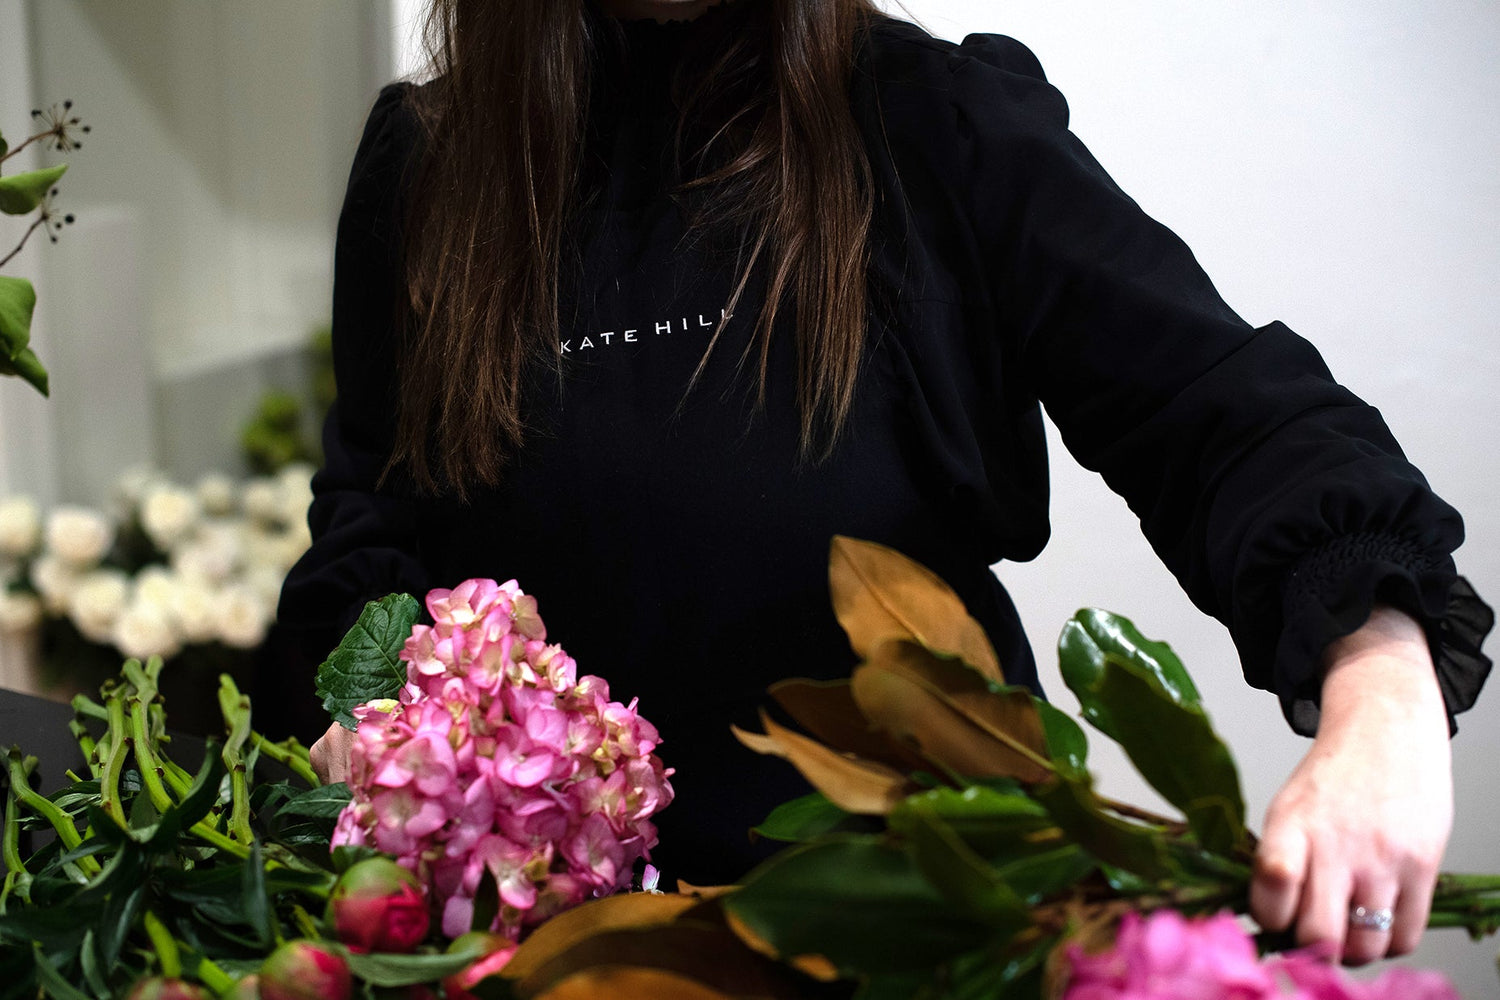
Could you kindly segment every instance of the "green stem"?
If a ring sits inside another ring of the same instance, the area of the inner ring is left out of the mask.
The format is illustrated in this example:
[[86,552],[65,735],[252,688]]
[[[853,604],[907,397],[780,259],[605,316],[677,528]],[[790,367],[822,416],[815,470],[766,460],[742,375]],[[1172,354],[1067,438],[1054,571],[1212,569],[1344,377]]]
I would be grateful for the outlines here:
[[140,771],[143,783],[153,804],[159,811],[164,812],[176,804],[163,785],[164,770],[154,753],[148,730],[147,704],[138,696],[131,699],[130,708],[130,723],[135,760]]
[[104,812],[117,822],[122,828],[129,828],[120,795],[120,781],[126,757],[131,751],[124,714],[123,694],[116,690],[107,695],[106,706],[108,725],[109,750],[104,760],[101,776],[101,806]]
[[1452,895],[1468,895],[1478,893],[1500,892],[1500,875],[1489,875],[1444,873],[1439,875],[1434,894],[1436,899]]
[[200,981],[216,996],[223,996],[233,989],[235,982],[222,968],[206,957],[200,957],[196,972]]
[[231,677],[224,673],[220,678],[218,698],[228,734],[221,756],[231,777],[231,810],[229,820],[229,835],[242,843],[249,844],[253,837],[249,822],[249,797],[246,769],[242,750],[251,733],[251,712],[249,699],[240,693]]
[[311,767],[308,752],[294,737],[280,743],[270,741],[260,733],[252,731],[250,735],[255,746],[261,753],[291,770],[305,781],[312,787],[319,787],[322,783]]
[[[13,893],[17,893],[25,901],[29,901],[29,889],[31,877],[20,854],[19,843],[20,825],[19,804],[14,792],[8,792],[6,804],[3,835],[0,839],[0,853],[3,857],[6,873],[3,885],[0,889],[0,913],[4,913],[6,902]],[[26,758],[22,762],[23,778],[28,778],[36,762],[35,758]]]
[[163,977],[176,979],[182,976],[182,967],[180,950],[174,937],[153,911],[148,909],[143,911],[142,919],[143,925],[160,963],[160,970]]
[[[35,758],[23,758],[18,748],[13,747],[8,754],[8,774],[10,781],[11,794],[23,806],[40,816],[52,826],[64,848],[69,851],[79,846],[82,839],[71,817],[50,800],[31,789],[28,778],[30,770],[35,766]],[[80,869],[90,875],[96,874],[101,870],[97,860],[91,857],[79,858],[77,863]]]

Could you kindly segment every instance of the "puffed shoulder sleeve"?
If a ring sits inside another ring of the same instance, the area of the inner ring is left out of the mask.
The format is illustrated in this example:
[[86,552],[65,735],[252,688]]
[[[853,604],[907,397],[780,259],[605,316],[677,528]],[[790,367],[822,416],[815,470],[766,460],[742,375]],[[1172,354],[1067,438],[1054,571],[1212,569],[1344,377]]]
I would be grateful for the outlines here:
[[1450,715],[1471,706],[1491,666],[1479,648],[1494,616],[1455,569],[1451,554],[1464,538],[1461,518],[1408,462],[1377,411],[1334,380],[1315,348],[1278,322],[1254,330],[1225,305],[1185,244],[1128,198],[1068,130],[1068,107],[1027,48],[1006,37],[973,35],[947,54],[954,133],[974,235],[1002,331],[1073,455],[1127,500],[1150,542],[1196,604],[1228,625],[1250,683],[1275,691],[1291,724],[1302,733],[1316,729],[1321,654],[1328,642],[1359,627],[1378,601],[1403,609],[1424,624]]
[[417,135],[415,119],[404,105],[404,87],[394,84],[382,90],[370,114],[356,152],[338,224],[335,248],[332,332],[337,398],[323,426],[324,466],[314,478],[309,522],[314,542],[284,583],[278,613],[278,627],[306,671],[327,655],[367,601],[394,592],[426,593],[425,578],[418,558],[415,504],[396,487],[378,484],[392,446],[396,356],[399,339],[401,190]]

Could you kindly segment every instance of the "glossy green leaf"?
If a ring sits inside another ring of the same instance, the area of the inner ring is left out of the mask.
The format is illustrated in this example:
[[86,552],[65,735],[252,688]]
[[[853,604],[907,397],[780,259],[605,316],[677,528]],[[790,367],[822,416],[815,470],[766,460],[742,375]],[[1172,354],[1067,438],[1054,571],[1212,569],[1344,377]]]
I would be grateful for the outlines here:
[[768,839],[786,842],[802,842],[837,830],[852,818],[818,791],[778,805],[761,824],[752,829],[753,834]]
[[38,981],[43,988],[43,993],[54,1000],[94,1000],[86,994],[72,985],[51,962],[40,945],[33,944],[33,953]]
[[245,921],[255,933],[258,943],[263,950],[269,952],[277,939],[277,928],[266,886],[262,845],[258,839],[251,843],[251,856],[240,866],[242,874],[240,900]]
[[1213,851],[1227,852],[1245,844],[1245,810],[1237,769],[1230,751],[1217,736],[1200,705],[1176,702],[1162,688],[1155,677],[1137,663],[1124,661],[1109,653],[1094,692],[1100,703],[1108,708],[1118,740],[1139,772],[1164,798],[1182,811],[1200,844]]
[[1069,888],[1098,869],[1098,861],[1076,844],[1065,843],[998,865],[997,874],[1030,906]]
[[925,878],[908,852],[871,836],[843,836],[785,850],[750,874],[740,889],[724,899],[724,907],[784,956],[822,955],[843,972],[877,975],[927,970],[951,956],[977,946],[989,936],[986,926],[957,912],[950,901]]
[[1145,639],[1128,619],[1097,609],[1082,609],[1065,625],[1059,638],[1058,649],[1061,672],[1065,682],[1079,700],[1084,718],[1106,735],[1117,738],[1108,710],[1098,702],[1094,689],[1103,673],[1106,654],[1113,653],[1128,662],[1136,663],[1155,677],[1174,700],[1182,704],[1199,704],[1199,695],[1190,677],[1173,651],[1164,643]]
[[28,347],[22,349],[9,359],[0,356],[0,376],[18,377],[31,385],[45,397],[50,395],[49,374],[33,351]]
[[1087,765],[1088,741],[1082,727],[1071,717],[1055,706],[1041,699],[1034,699],[1042,721],[1047,749],[1051,759],[1076,771],[1086,770]]
[[396,697],[406,680],[405,666],[398,658],[418,616],[418,602],[409,594],[392,594],[380,600],[367,603],[359,618],[327,660],[318,668],[317,693],[336,722],[352,730],[356,725],[351,709],[368,701]]
[[34,287],[28,279],[0,275],[0,359],[9,359],[28,345],[36,298]]
[[11,215],[21,215],[35,210],[50,189],[68,169],[66,164],[0,177],[0,212]]
[[931,883],[965,912],[989,926],[998,938],[1007,939],[1030,924],[1030,911],[1024,900],[1000,876],[996,869],[974,852],[930,807],[917,803],[889,817],[891,829],[905,837],[918,867]]
[[[981,857],[992,859],[1015,857],[1038,849],[1036,841],[1041,832],[1055,827],[1045,808],[1019,791],[1005,792],[981,786],[973,786],[965,789],[939,788],[909,797],[893,810],[888,821],[895,827],[905,822],[905,814],[914,810],[923,810],[938,817]],[[1051,845],[1042,839],[1041,850]]]
[[1175,871],[1165,847],[1163,833],[1159,830],[1127,822],[1107,812],[1092,789],[1092,779],[1085,773],[1061,773],[1056,779],[1036,788],[1033,794],[1047,809],[1053,820],[1071,839],[1098,859],[1153,881],[1160,881],[1173,875]]

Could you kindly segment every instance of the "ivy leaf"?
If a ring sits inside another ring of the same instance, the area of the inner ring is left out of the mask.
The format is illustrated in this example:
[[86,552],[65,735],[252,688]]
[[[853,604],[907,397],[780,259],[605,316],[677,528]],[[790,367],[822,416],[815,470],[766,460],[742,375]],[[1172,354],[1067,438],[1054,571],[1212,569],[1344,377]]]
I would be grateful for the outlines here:
[[52,186],[67,171],[67,163],[0,178],[0,212],[11,215],[22,215],[35,210]]
[[8,359],[0,355],[0,375],[19,377],[30,384],[45,397],[50,395],[49,376],[47,371],[33,351],[29,348],[21,348],[14,356]]
[[409,594],[392,594],[380,600],[367,603],[357,622],[319,669],[317,675],[317,693],[336,722],[351,730],[357,727],[351,709],[369,701],[395,697],[405,682],[406,671],[398,656],[418,616],[418,602]]
[[29,344],[30,328],[36,301],[35,288],[28,279],[0,275],[0,359],[10,359]]

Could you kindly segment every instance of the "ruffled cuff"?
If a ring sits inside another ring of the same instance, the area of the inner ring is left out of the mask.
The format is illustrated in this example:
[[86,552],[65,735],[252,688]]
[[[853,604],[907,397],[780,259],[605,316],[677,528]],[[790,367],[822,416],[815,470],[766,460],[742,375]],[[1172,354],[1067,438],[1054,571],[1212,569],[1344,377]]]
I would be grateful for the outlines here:
[[1283,628],[1276,652],[1275,686],[1285,715],[1295,732],[1312,736],[1318,726],[1323,653],[1329,643],[1360,628],[1376,604],[1386,604],[1407,613],[1422,625],[1430,646],[1437,677],[1449,717],[1450,731],[1456,731],[1454,716],[1472,706],[1489,673],[1492,661],[1479,648],[1494,623],[1494,612],[1455,571],[1450,558],[1434,556],[1399,536],[1377,533],[1363,533],[1336,538],[1305,556],[1289,573],[1283,593]]

